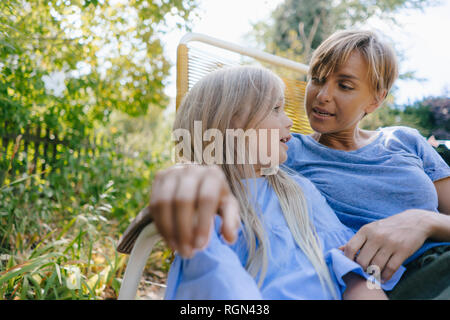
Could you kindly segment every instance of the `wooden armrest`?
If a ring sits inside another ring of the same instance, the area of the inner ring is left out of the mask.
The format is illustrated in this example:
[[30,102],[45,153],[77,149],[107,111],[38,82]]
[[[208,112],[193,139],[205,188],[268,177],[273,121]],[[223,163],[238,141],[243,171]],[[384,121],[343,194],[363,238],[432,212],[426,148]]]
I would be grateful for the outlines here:
[[148,224],[152,223],[153,219],[152,219],[149,207],[145,207],[145,208],[141,210],[134,220],[131,223],[125,231],[120,239],[116,250],[121,253],[130,254],[136,241],[136,240],[141,232]]

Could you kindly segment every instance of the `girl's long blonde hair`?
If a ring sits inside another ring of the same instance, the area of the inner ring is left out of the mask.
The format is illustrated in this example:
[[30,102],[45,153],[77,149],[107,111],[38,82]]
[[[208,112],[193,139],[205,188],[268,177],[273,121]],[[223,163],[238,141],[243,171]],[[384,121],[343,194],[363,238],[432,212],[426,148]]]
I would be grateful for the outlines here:
[[[235,128],[239,118],[241,129],[255,128],[272,110],[279,100],[283,98],[284,84],[280,78],[267,69],[254,67],[234,67],[212,72],[196,83],[184,99],[178,109],[173,129],[187,129],[194,138],[194,121],[202,121],[202,133],[211,128],[217,129],[225,136],[226,129]],[[323,287],[327,286],[332,294],[336,299],[335,288],[323,256],[322,250],[311,218],[309,214],[305,197],[301,188],[289,175],[286,171],[278,170],[276,174],[267,176],[267,180],[273,188],[279,200],[285,219],[296,242],[316,270]],[[261,286],[267,272],[269,247],[262,221],[263,216],[252,199],[248,184],[243,183],[243,179],[255,177],[253,166],[234,164],[229,164],[223,159],[221,166],[226,176],[232,192],[239,202],[241,219],[243,224],[249,252],[246,269],[255,279],[259,276],[258,285]],[[230,141],[224,140],[223,144],[224,150]],[[191,153],[194,154],[194,144],[191,140]],[[203,148],[208,144],[204,142]]]

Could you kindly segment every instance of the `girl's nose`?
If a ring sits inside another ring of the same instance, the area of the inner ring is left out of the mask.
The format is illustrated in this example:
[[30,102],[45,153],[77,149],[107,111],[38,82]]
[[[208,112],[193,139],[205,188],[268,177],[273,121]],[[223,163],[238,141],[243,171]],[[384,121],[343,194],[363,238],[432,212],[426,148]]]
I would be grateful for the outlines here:
[[289,117],[284,113],[284,118],[283,123],[286,127],[287,128],[290,130],[293,125],[293,122],[291,118]]

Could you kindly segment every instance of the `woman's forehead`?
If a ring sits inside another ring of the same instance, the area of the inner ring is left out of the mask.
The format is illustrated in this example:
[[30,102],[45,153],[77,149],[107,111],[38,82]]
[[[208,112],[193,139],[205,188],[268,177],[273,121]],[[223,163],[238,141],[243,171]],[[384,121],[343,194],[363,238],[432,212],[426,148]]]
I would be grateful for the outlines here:
[[368,65],[364,57],[358,50],[353,50],[349,55],[338,60],[337,59],[332,62],[319,61],[316,67],[312,69],[311,74],[313,76],[322,78],[326,78],[332,74],[338,76],[342,78],[362,80],[361,81],[367,80],[368,70]]
[[348,58],[348,59],[336,68],[334,72],[337,76],[350,79],[363,81],[367,80],[368,72],[368,65],[362,54],[355,50]]

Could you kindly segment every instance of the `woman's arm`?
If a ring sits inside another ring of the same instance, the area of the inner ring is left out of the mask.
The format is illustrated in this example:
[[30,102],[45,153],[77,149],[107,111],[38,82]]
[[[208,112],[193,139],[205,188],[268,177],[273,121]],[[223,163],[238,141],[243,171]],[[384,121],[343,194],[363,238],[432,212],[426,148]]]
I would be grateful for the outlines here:
[[346,284],[346,288],[343,294],[342,298],[345,300],[388,300],[387,296],[381,288],[374,287],[370,288],[367,284],[367,280],[360,276],[352,272],[350,272],[342,278]]
[[[403,212],[365,225],[350,239],[344,247],[344,253],[348,258],[357,262],[365,270],[371,265],[375,265],[380,268],[382,280],[389,280],[402,263],[423,245],[424,241],[430,236],[431,228],[431,222],[427,217],[431,212],[423,210],[407,210]],[[435,216],[447,217],[434,212]]]
[[382,271],[382,279],[388,280],[401,264],[423,245],[426,239],[430,239],[435,241],[450,242],[450,176],[441,179],[435,180],[434,183],[438,197],[438,209],[441,214],[437,214],[431,211],[415,209],[410,209],[395,215],[363,226],[349,242],[344,247],[344,252],[347,257],[356,261],[365,269],[370,265],[378,265]]
[[438,208],[439,212],[444,213],[442,214],[450,215],[450,177],[446,177],[446,178],[435,181],[434,183],[438,196]]
[[148,220],[153,220],[159,232],[172,250],[176,250],[184,257],[189,257],[193,255],[194,249],[200,249],[206,246],[210,226],[216,214],[222,217],[223,223],[221,233],[228,242],[234,242],[237,238],[237,231],[240,225],[239,205],[232,193],[224,174],[218,166],[213,165],[209,166],[189,164],[171,166],[157,173],[153,182],[150,200],[149,209],[145,211],[145,216],[139,218],[133,226],[133,230],[127,231],[121,241],[131,250],[135,235],[134,229],[138,230],[144,226]]
[[343,248],[345,255],[359,264],[365,269],[370,265],[377,265],[382,271],[381,276],[383,280],[389,280],[395,272],[403,263],[408,258],[422,246],[426,239],[430,239],[443,242],[450,241],[450,216],[431,211],[415,209],[410,209],[398,214],[364,225],[347,244]]

